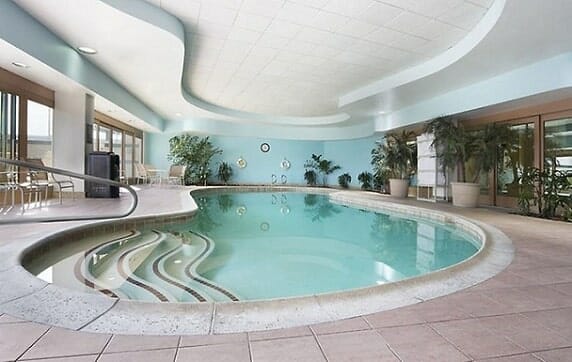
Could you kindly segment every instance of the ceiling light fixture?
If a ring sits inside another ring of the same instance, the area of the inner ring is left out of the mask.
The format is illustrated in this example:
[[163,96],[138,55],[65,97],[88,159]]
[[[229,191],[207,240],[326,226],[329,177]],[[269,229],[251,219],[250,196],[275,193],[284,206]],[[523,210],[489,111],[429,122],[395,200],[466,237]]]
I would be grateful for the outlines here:
[[12,66],[13,65],[20,68],[29,68],[29,65],[28,65],[24,63],[15,61],[16,62],[12,62]]
[[81,53],[88,55],[93,55],[97,53],[97,50],[94,49],[90,47],[85,46],[81,46],[77,48]]
[[378,114],[382,115],[388,113],[385,111],[379,111]]
[[181,117],[183,115],[179,112],[178,111],[175,115],[178,117]]

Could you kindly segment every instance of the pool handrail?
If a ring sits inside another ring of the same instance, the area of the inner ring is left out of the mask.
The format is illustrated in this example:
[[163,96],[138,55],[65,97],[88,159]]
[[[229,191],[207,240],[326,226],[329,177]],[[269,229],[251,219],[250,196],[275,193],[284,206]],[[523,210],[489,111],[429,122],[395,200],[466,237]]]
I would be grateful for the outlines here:
[[68,216],[40,217],[31,217],[9,218],[8,219],[0,218],[0,225],[11,224],[18,224],[40,222],[51,222],[74,221],[93,220],[110,219],[114,219],[126,217],[132,214],[138,205],[138,197],[135,190],[131,186],[112,180],[56,168],[45,166],[40,166],[36,164],[19,160],[0,158],[0,163],[3,163],[15,166],[23,167],[28,169],[44,171],[100,184],[119,187],[126,189],[132,195],[132,201],[130,206],[126,212],[117,215],[113,214],[94,215]]

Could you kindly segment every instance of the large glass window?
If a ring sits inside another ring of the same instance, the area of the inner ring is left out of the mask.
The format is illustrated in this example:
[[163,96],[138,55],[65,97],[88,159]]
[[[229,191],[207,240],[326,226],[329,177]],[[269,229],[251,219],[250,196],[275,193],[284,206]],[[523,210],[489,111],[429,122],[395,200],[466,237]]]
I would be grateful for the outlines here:
[[18,157],[19,118],[19,97],[16,95],[8,93],[0,92],[0,156],[9,159],[17,159]]
[[124,175],[128,178],[133,177],[133,135],[126,132],[124,136]]
[[504,151],[499,160],[497,167],[497,195],[514,197],[518,197],[520,190],[520,177],[524,169],[534,167],[534,123],[526,123],[510,126],[513,137],[513,150],[510,152]]
[[46,166],[52,166],[52,142],[53,138],[52,133],[52,125],[53,117],[51,108],[41,104],[31,101],[27,101],[28,105],[27,142],[27,159],[41,159]]
[[93,137],[94,151],[107,152],[112,152],[120,156],[121,176],[128,180],[134,177],[134,164],[142,162],[142,138],[139,136],[143,133],[127,126],[123,127],[120,122],[110,119],[109,123],[105,123],[97,118],[93,126]]
[[546,121],[544,124],[544,168],[549,169],[558,170],[567,174],[570,180],[572,181],[572,118],[565,118],[556,120]]
[[134,159],[134,163],[141,163],[143,162],[142,155],[142,139],[139,137],[135,137],[135,141],[134,148],[135,146]]
[[98,151],[105,152],[110,152],[111,150],[111,129],[103,126],[99,125],[98,131],[99,142]]

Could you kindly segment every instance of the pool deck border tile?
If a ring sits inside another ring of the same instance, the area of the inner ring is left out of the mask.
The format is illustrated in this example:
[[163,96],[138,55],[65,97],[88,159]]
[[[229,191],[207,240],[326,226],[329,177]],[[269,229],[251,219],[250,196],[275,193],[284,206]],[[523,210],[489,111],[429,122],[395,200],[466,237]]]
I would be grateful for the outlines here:
[[197,206],[189,195],[190,188],[179,189],[173,193],[180,204],[175,212],[145,210],[137,215],[117,221],[79,222],[60,224],[59,228],[49,224],[36,226],[45,230],[45,236],[39,240],[37,232],[0,248],[0,255],[6,255],[10,267],[0,272],[0,279],[15,285],[10,291],[0,290],[0,312],[23,319],[71,329],[102,333],[168,335],[201,335],[265,330],[334,321],[406,306],[462,290],[490,278],[505,269],[513,259],[514,249],[509,238],[499,230],[491,226],[446,212],[430,210],[422,207],[400,204],[374,193],[299,187],[214,187],[206,189],[196,188],[191,193],[197,195],[223,190],[289,192],[296,191],[329,194],[333,202],[376,211],[388,210],[416,217],[428,217],[435,220],[454,224],[481,240],[482,248],[471,258],[454,266],[422,276],[393,283],[337,293],[263,301],[250,301],[227,303],[184,303],[162,304],[117,300],[103,296],[78,292],[42,282],[18,265],[24,258],[40,254],[63,237],[91,236],[101,232],[121,230],[187,220],[196,211]]

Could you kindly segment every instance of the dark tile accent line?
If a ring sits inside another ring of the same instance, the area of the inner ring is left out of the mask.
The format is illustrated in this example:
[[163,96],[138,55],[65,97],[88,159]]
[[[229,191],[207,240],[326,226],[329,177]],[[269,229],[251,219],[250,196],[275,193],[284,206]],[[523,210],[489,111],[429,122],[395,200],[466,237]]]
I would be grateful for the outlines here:
[[129,276],[123,269],[121,265],[126,256],[132,252],[139,249],[157,242],[160,238],[160,233],[159,235],[156,231],[152,231],[157,234],[157,238],[151,241],[137,247],[126,252],[119,257],[117,264],[117,270],[120,275],[128,282],[136,286],[146,290],[155,296],[159,301],[164,302],[169,302],[168,298],[160,292],[151,286],[134,279]]
[[119,296],[111,290],[107,288],[103,287],[99,285],[93,281],[86,278],[81,269],[82,263],[86,258],[90,254],[101,247],[109,245],[119,241],[127,239],[135,235],[137,233],[134,231],[130,231],[128,235],[125,235],[102,243],[90,249],[84,253],[84,256],[79,258],[76,262],[74,269],[74,273],[76,278],[85,285],[90,288],[100,292],[107,296],[114,298],[119,298]]
[[205,255],[213,248],[211,241],[207,238],[200,234],[193,231],[188,231],[204,240],[206,244],[206,248],[190,263],[185,267],[185,273],[189,278],[215,290],[223,294],[233,301],[239,301],[239,298],[235,296],[235,295],[219,286],[215,285],[194,275],[191,271],[192,266]]
[[157,277],[166,282],[176,287],[181,289],[190,294],[196,299],[200,302],[206,302],[207,300],[199,293],[193,289],[179,282],[168,277],[162,273],[159,269],[159,263],[164,259],[170,254],[176,250],[177,250],[183,247],[180,245],[170,250],[162,255],[158,258],[153,261],[152,267],[153,271]]

